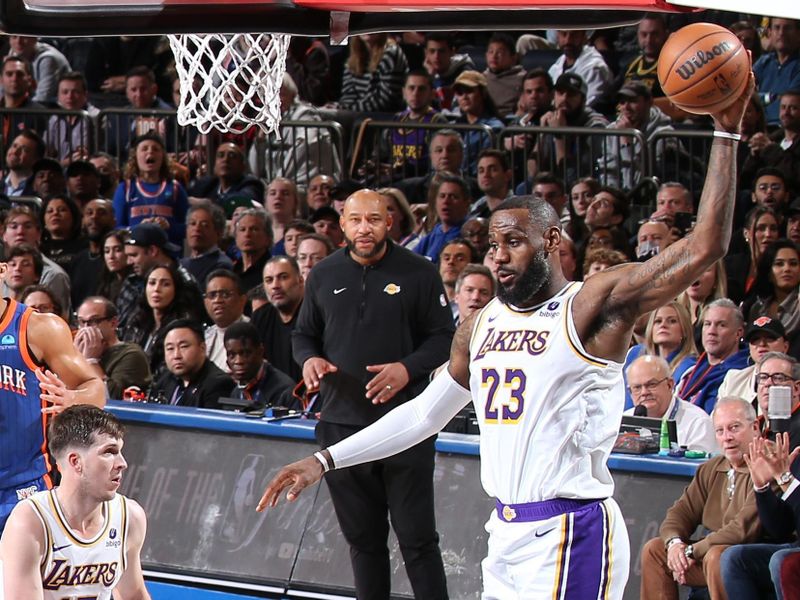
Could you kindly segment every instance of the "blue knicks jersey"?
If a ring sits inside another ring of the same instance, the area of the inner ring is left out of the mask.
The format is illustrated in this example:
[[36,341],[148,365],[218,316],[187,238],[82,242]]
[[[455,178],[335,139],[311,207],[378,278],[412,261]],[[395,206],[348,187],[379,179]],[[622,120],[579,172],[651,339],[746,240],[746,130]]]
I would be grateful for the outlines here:
[[40,409],[44,406],[40,398],[40,387],[34,371],[40,366],[28,348],[27,333],[27,324],[33,309],[7,298],[7,305],[0,319],[0,488],[10,488],[46,475],[51,469],[47,458],[45,436],[46,420]]

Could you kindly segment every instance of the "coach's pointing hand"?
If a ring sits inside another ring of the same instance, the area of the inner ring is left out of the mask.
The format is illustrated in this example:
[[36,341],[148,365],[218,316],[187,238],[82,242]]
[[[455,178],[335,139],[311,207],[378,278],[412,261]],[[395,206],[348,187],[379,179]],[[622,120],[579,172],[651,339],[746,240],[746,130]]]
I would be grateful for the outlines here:
[[306,360],[303,366],[303,379],[309,392],[316,392],[319,388],[319,383],[322,378],[329,373],[333,373],[337,371],[337,367],[328,361],[320,357],[313,357]]
[[268,507],[272,508],[276,506],[284,489],[289,488],[286,497],[288,502],[293,502],[302,490],[318,482],[321,478],[324,472],[322,465],[313,455],[304,459],[283,467],[267,486],[255,510],[260,512]]

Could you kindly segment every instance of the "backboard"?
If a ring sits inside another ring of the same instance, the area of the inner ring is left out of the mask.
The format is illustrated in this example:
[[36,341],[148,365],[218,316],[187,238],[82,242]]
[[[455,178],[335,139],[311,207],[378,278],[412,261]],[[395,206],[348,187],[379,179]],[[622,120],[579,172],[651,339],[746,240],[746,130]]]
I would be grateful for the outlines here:
[[0,0],[0,30],[7,33],[46,36],[76,36],[193,33],[242,33],[263,32],[327,36],[333,28],[351,35],[384,31],[491,30],[510,30],[556,28],[570,29],[620,26],[638,22],[645,11],[684,11],[692,9],[675,7],[661,0],[347,0],[103,0]]

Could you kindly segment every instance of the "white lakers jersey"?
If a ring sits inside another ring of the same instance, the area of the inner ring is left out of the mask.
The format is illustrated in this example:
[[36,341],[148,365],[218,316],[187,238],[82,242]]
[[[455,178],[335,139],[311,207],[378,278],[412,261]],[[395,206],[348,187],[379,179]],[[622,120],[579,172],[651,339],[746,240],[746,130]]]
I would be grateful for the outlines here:
[[54,490],[38,492],[25,501],[30,503],[43,525],[47,551],[42,560],[41,569],[44,594],[44,600],[69,600],[87,598],[102,600],[111,599],[113,589],[119,581],[126,566],[127,516],[126,499],[119,493],[111,500],[104,503],[103,509],[105,521],[98,534],[91,539],[81,539],[68,525]]
[[571,314],[572,300],[583,284],[571,283],[550,299],[534,307],[521,310],[493,299],[477,316],[470,343],[470,387],[480,427],[481,480],[488,494],[507,504],[527,503],[556,498],[589,499],[611,497],[614,489],[607,461],[617,435],[624,406],[622,364],[592,357],[586,352],[577,336]]

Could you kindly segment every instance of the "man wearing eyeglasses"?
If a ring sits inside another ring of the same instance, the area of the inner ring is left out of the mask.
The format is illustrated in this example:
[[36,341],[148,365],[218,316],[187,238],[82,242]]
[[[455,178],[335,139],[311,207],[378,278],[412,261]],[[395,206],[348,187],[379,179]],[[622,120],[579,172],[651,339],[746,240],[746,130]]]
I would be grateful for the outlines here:
[[[750,442],[759,437],[755,412],[749,402],[736,398],[722,398],[717,403],[712,414],[715,437],[721,453],[699,467],[693,479],[682,495],[668,511],[659,529],[659,536],[647,542],[642,551],[641,600],[677,600],[679,596],[679,585],[708,588],[711,600],[727,600],[720,572],[720,559],[725,549],[732,545],[758,541],[760,529],[752,480],[744,457],[748,450]],[[695,533],[699,526],[709,533],[699,539]]]
[[249,318],[243,314],[247,300],[247,296],[244,292],[241,281],[237,275],[228,269],[217,269],[209,274],[205,283],[206,287],[204,295],[205,309],[214,323],[205,329],[205,341],[208,358],[222,370],[230,373],[227,362],[227,355],[224,343],[225,330],[234,323],[243,322],[249,322]]
[[792,399],[790,423],[790,449],[797,447],[800,443],[800,399],[800,365],[792,356],[779,352],[769,352],[762,357],[757,368],[756,380],[758,405],[761,414],[758,418],[758,424],[763,436],[771,440],[775,439],[775,432],[771,431],[769,417],[769,391],[772,386],[789,386],[792,390]]
[[73,339],[74,346],[87,361],[95,375],[105,382],[109,399],[121,399],[126,388],[137,387],[141,390],[148,389],[152,380],[147,356],[138,344],[119,341],[117,336],[118,314],[115,304],[103,296],[93,296],[86,299],[79,307],[77,313],[78,330]]
[[757,383],[756,379],[758,364],[765,355],[770,352],[776,352],[787,353],[789,346],[784,327],[780,320],[765,316],[760,316],[752,321],[745,330],[744,339],[748,346],[751,365],[741,369],[732,369],[727,372],[718,391],[719,397],[734,396],[747,400],[757,407]]
[[218,245],[224,233],[226,225],[225,212],[218,206],[206,201],[201,201],[188,210],[186,220],[186,239],[190,252],[190,256],[180,259],[180,263],[195,279],[202,288],[201,291],[205,292],[206,279],[211,272],[220,269],[233,269],[233,263],[227,255],[221,251]]
[[[626,373],[628,385],[635,407],[642,406],[647,410],[646,417],[676,420],[678,443],[691,449],[712,452],[717,449],[712,422],[709,416],[704,410],[673,395],[674,385],[668,364],[662,357],[645,355],[638,358],[631,363]],[[631,408],[624,413],[632,416],[636,408]]]

